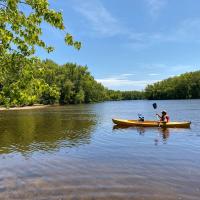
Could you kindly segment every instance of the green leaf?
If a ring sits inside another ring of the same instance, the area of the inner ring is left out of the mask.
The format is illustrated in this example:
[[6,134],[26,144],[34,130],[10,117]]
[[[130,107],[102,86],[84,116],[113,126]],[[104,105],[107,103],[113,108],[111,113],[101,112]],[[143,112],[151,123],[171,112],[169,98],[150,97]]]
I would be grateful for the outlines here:
[[72,34],[71,36],[68,32],[65,37],[65,40],[66,44],[70,45],[71,46],[74,44]]
[[74,47],[78,50],[80,50],[82,46],[81,43],[82,42],[76,42],[78,41],[74,42]]

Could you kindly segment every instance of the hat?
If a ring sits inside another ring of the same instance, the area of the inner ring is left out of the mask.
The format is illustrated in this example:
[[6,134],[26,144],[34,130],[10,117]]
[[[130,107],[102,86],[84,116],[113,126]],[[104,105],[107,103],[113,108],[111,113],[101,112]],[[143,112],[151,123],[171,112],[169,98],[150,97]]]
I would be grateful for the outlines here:
[[164,110],[161,112],[166,114],[167,113],[166,110]]

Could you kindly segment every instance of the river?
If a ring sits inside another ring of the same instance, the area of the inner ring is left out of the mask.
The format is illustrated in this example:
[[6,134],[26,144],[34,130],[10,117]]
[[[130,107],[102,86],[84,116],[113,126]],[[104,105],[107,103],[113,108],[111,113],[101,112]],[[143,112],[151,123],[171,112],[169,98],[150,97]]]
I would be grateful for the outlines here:
[[[183,100],[155,101],[139,100],[137,101],[128,101],[108,102],[86,105],[53,106],[41,109],[12,111],[0,111],[0,199],[60,199],[106,199],[167,200],[200,200],[200,100]],[[147,119],[156,119],[155,114],[164,110],[168,110],[171,120],[186,121],[192,121],[191,129],[169,129],[163,130],[159,128],[117,128],[113,126],[111,118],[123,118],[136,119],[139,112]],[[157,103],[158,107],[155,111],[152,106],[153,101]]]

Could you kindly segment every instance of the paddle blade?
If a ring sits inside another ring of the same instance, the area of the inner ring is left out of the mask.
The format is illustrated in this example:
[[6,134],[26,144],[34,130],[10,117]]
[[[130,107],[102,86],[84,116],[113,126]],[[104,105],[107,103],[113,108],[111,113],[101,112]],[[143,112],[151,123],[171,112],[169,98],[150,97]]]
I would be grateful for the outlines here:
[[154,109],[158,108],[157,107],[157,104],[155,103],[152,104]]

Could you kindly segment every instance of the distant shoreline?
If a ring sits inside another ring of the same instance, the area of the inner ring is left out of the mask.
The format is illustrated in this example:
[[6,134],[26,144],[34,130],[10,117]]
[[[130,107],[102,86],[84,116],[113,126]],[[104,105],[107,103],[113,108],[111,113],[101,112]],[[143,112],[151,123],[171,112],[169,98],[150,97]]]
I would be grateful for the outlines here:
[[[11,111],[22,110],[29,110],[40,109],[48,107],[60,106],[64,106],[63,105],[57,104],[50,104],[46,105],[40,104],[34,104],[36,105],[28,106],[24,106],[12,107],[8,108],[1,106],[0,107],[0,111],[8,111],[13,110]],[[113,102],[124,101],[140,101],[144,100],[149,101],[165,101],[182,100],[200,100],[200,99],[134,99],[132,100],[114,100],[102,101],[105,102],[110,102],[115,101]],[[81,105],[79,104],[65,104],[68,105]],[[101,102],[94,102],[97,103],[103,103]]]
[[0,111],[11,110],[28,110],[37,109],[44,108],[52,106],[53,105],[31,105],[33,106],[28,106],[16,107],[12,107],[8,108],[4,107],[0,107]]

